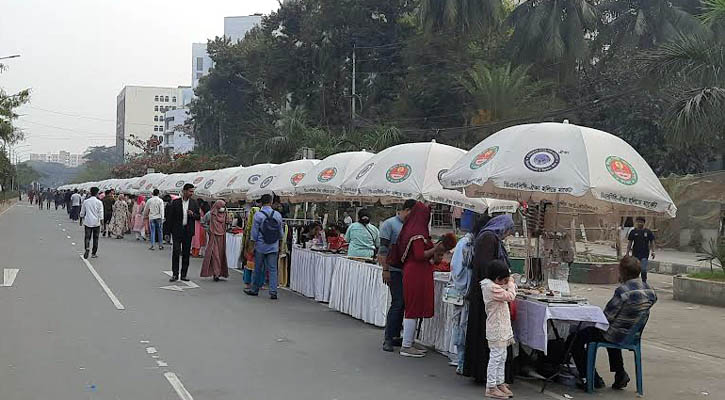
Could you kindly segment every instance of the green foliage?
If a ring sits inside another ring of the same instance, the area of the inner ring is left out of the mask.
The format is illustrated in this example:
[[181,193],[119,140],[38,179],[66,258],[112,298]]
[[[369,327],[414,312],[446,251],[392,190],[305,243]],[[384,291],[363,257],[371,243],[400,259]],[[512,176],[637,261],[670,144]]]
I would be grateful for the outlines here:
[[41,178],[41,174],[33,168],[33,167],[26,163],[19,163],[16,167],[16,172],[18,183],[21,187],[28,187],[33,181],[37,181]]
[[[0,87],[0,140],[7,144],[13,144],[23,139],[23,132],[12,124],[19,116],[15,111],[16,108],[28,102],[30,98],[30,90],[26,89],[14,94],[8,94]],[[0,74],[5,69],[4,65],[0,63]]]
[[421,0],[419,8],[419,18],[424,29],[428,32],[451,32],[466,35],[486,34],[498,29],[503,18],[504,8],[501,0]]

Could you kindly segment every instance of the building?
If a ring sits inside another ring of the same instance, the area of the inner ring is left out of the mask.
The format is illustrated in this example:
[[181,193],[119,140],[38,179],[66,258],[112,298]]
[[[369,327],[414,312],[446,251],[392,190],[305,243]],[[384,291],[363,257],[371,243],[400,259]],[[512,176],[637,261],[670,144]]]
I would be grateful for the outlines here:
[[200,78],[208,74],[209,69],[213,67],[213,62],[207,52],[207,43],[192,43],[192,87],[194,90],[198,86]]
[[131,86],[125,86],[117,96],[116,147],[119,155],[124,157],[142,152],[140,148],[130,145],[127,141],[133,137],[145,141],[155,138],[161,142],[165,130],[164,121],[164,112],[184,107],[191,98],[191,88],[187,86],[171,87]]
[[247,32],[252,29],[252,28],[261,24],[262,14],[255,14],[247,16],[240,16],[224,17],[224,36],[230,39],[233,43],[243,39]]
[[82,155],[78,154],[72,154],[69,152],[61,150],[57,153],[30,153],[30,160],[35,161],[55,163],[60,163],[67,167],[77,167],[84,164],[85,160]]
[[195,146],[195,141],[193,137],[179,128],[190,118],[189,108],[182,108],[165,112],[165,127],[164,136],[160,147],[162,152],[170,155],[187,153],[193,151]]

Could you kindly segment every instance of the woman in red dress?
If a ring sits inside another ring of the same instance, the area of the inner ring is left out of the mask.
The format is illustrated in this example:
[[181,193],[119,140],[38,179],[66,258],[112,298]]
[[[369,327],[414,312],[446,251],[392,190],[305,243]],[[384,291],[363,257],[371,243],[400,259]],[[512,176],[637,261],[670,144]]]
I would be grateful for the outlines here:
[[396,254],[400,255],[403,266],[403,293],[405,308],[403,327],[403,340],[400,355],[419,358],[425,355],[425,351],[413,346],[417,320],[421,318],[431,318],[434,314],[434,279],[433,268],[429,260],[434,256],[435,252],[443,252],[443,245],[434,246],[431,240],[429,232],[429,225],[431,213],[429,207],[421,202],[417,202],[406,219],[397,240]]

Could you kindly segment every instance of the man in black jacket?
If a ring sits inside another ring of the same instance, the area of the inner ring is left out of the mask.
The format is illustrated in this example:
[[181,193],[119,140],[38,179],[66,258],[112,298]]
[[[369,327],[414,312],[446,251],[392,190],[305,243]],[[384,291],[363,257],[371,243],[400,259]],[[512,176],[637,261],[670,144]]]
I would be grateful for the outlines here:
[[181,281],[188,281],[187,274],[191,248],[191,243],[195,230],[195,221],[200,220],[199,206],[195,200],[191,198],[194,193],[194,186],[188,183],[183,186],[182,197],[173,200],[170,206],[168,215],[166,216],[173,239],[172,264],[173,277],[169,280],[173,282],[179,279],[179,258],[181,255],[182,260],[181,273]]

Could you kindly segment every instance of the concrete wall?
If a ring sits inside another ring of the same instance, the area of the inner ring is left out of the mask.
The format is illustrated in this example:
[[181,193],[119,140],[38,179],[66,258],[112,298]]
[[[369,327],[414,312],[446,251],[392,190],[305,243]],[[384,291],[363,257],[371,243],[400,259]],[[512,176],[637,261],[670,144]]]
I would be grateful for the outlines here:
[[224,35],[232,40],[233,43],[243,39],[246,33],[255,26],[261,23],[262,15],[252,15],[248,16],[242,16],[224,17]]
[[725,282],[718,282],[677,276],[673,278],[673,289],[674,299],[681,301],[716,306],[725,307]]
[[192,43],[191,82],[192,89],[195,89],[198,85],[200,78],[208,74],[209,70],[213,65],[213,62],[207,52],[207,43]]

